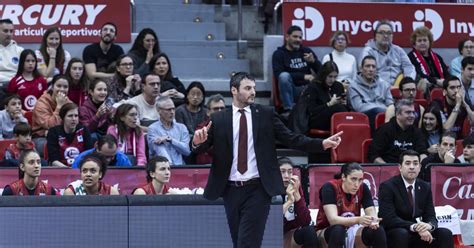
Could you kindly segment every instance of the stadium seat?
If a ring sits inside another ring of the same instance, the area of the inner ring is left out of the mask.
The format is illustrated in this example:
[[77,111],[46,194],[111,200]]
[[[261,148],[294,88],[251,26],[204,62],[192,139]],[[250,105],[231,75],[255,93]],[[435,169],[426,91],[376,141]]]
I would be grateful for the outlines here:
[[323,130],[317,129],[310,129],[307,134],[307,136],[315,138],[328,138],[330,135],[331,134],[330,131]]
[[426,109],[428,106],[428,101],[425,99],[420,99],[416,98],[415,100],[414,98],[414,102],[418,104]]
[[399,89],[397,88],[393,88],[393,86],[390,90],[393,98],[395,100],[397,100],[401,98],[401,93]]
[[368,159],[368,153],[369,147],[372,142],[373,139],[367,139],[363,141],[362,146],[362,163],[371,163]]
[[424,91],[418,90],[417,89],[415,99],[424,99],[423,92]]
[[455,143],[456,148],[455,155],[456,158],[463,154],[463,140],[456,140],[456,145]]
[[367,116],[365,114],[357,112],[340,112],[333,114],[331,118],[331,134],[335,134],[336,133],[336,129],[339,124],[365,124],[369,125],[369,120]]
[[363,142],[367,139],[371,139],[371,130],[369,124],[362,124],[358,123],[354,124],[349,124],[343,123],[339,124],[335,130],[337,132],[343,131],[342,137],[341,135],[342,140],[339,146],[331,151],[331,162],[334,163],[357,162],[361,163],[363,160],[362,152],[363,148]]
[[463,138],[469,136],[471,133],[471,126],[467,117],[464,120],[461,133],[461,137],[459,138]]
[[31,111],[27,111],[24,113],[24,117],[28,120],[28,124],[31,126],[32,126],[33,120],[33,112]]
[[376,130],[382,125],[385,123],[385,113],[383,112],[381,112],[377,114],[375,120],[375,128]]
[[430,101],[434,101],[432,100],[437,99],[441,100],[442,103],[444,99],[443,93],[443,89],[441,88],[435,88],[431,90],[430,95]]
[[282,102],[280,98],[278,81],[277,79],[273,77],[272,82],[272,87],[271,98],[274,106],[277,111],[283,107]]
[[10,145],[11,144],[15,144],[16,142],[16,140],[14,139],[2,139],[4,140],[0,140],[0,160],[2,160],[4,159],[5,151]]
[[43,153],[43,159],[49,162],[48,160],[48,156],[47,143],[44,144]]

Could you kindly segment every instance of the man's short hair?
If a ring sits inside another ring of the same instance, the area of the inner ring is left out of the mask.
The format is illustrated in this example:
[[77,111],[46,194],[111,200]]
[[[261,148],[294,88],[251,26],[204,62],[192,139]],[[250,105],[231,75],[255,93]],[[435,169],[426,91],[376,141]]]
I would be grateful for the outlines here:
[[[146,73],[142,78],[141,83],[145,85],[146,85],[146,79],[150,76],[155,76],[159,77],[157,74],[153,73]],[[160,81],[161,83],[161,80]]]
[[0,19],[0,25],[5,24],[12,24],[13,26],[13,23],[11,19]]
[[101,150],[102,146],[106,144],[107,144],[109,148],[112,148],[113,146],[117,146],[117,141],[115,137],[109,134],[107,134],[100,137],[97,142],[97,150]]
[[400,165],[403,164],[404,158],[406,156],[417,156],[419,160],[420,156],[419,153],[413,150],[409,149],[410,150],[406,150],[402,152],[401,153],[399,157],[399,163]]
[[214,94],[209,97],[206,105],[209,110],[210,108],[211,103],[215,103],[221,101],[225,103],[224,97],[220,94]]
[[377,33],[379,28],[383,25],[388,25],[393,32],[393,26],[391,21],[387,19],[383,19],[379,21],[376,26],[374,30],[374,37]]
[[115,23],[111,22],[107,22],[105,23],[101,26],[101,30],[102,30],[104,26],[109,25],[113,26],[115,30],[115,34],[117,37],[118,32],[117,25]]
[[294,31],[298,31],[302,32],[302,31],[301,27],[294,25],[290,26],[287,30],[287,35],[291,35]]
[[455,141],[457,136],[456,133],[455,133],[451,131],[447,131],[443,133],[440,138],[439,143],[441,144],[442,139],[445,137],[450,137],[454,139]]
[[361,64],[362,68],[365,64],[366,60],[372,60],[376,61],[376,58],[374,56],[370,55],[367,55],[362,59]]
[[18,136],[21,135],[25,136],[26,135],[31,135],[32,131],[31,127],[26,123],[21,122],[17,124],[16,124],[13,129],[13,134]]
[[466,56],[468,57],[463,58],[461,62],[462,67],[463,71],[467,66],[468,65],[474,65],[474,57],[470,56]]
[[160,108],[162,103],[169,100],[173,100],[170,98],[172,97],[161,95],[157,97],[156,100],[155,106],[156,108]]
[[247,79],[253,81],[255,81],[255,78],[248,73],[246,72],[237,72],[231,76],[230,83],[230,88],[234,87],[238,90],[240,88],[240,84],[242,80]]
[[443,84],[443,89],[446,90],[449,86],[449,82],[453,81],[457,81],[461,83],[460,79],[458,77],[451,75],[449,75],[444,79]]
[[465,137],[462,143],[465,148],[468,145],[474,145],[474,136],[472,135],[468,135],[470,136]]
[[411,83],[415,83],[416,85],[416,81],[413,78],[409,77],[405,77],[400,81],[399,86],[399,90],[402,91],[403,91],[403,86],[406,84]]
[[403,106],[413,106],[414,104],[412,100],[408,99],[399,99],[395,105],[395,113],[398,114],[400,113]]
[[3,101],[3,105],[6,106],[8,105],[11,100],[16,99],[20,100],[21,102],[21,98],[16,94],[14,94],[7,96]]

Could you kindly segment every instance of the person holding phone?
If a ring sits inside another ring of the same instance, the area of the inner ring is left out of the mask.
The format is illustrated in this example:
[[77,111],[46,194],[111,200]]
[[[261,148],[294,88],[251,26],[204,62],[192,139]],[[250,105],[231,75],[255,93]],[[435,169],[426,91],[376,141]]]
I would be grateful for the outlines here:
[[346,93],[343,84],[337,81],[336,80],[339,70],[336,64],[332,61],[324,63],[315,81],[312,81],[305,90],[301,100],[307,101],[308,108],[307,113],[309,116],[309,124],[310,128],[325,130],[330,130],[330,122],[331,118],[334,113],[348,111],[346,99]]
[[443,163],[447,164],[460,163],[460,162],[456,157],[456,134],[452,132],[446,132],[442,134],[442,135],[439,143],[437,147],[437,153],[433,153],[428,156],[421,161],[421,165],[420,178],[427,182],[431,182],[431,175],[430,171],[429,164],[434,163]]

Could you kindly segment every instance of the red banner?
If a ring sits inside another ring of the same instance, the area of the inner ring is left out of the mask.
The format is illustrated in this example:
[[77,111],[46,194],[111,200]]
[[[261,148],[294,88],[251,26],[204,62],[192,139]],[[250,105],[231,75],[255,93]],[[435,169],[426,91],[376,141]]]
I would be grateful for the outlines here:
[[40,43],[44,33],[48,28],[57,26],[61,28],[63,42],[68,43],[87,43],[100,41],[100,29],[103,24],[107,22],[112,22],[117,26],[118,32],[116,42],[130,42],[131,38],[130,0],[72,0],[68,1],[52,0],[30,0],[26,1],[16,0],[2,0],[0,6],[0,19],[11,19],[15,25],[14,40],[20,43]]
[[[318,209],[320,204],[319,195],[319,191],[323,184],[324,184],[333,178],[336,173],[340,171],[340,166],[336,165],[324,165],[318,166],[310,167],[308,171],[309,177],[309,208]],[[378,188],[380,183],[388,179],[393,176],[398,175],[399,173],[398,165],[389,165],[379,166],[364,166],[364,182],[369,188],[372,194],[375,206],[379,205],[378,204]]]
[[474,167],[470,166],[433,166],[431,169],[431,179],[433,198],[435,205],[439,206],[446,205],[450,205],[457,209],[461,219],[474,219],[474,192],[473,188],[474,184]]
[[474,4],[422,4],[366,3],[298,2],[284,2],[283,7],[283,32],[285,33],[288,27],[292,25],[300,26],[303,31],[303,37],[307,46],[328,46],[331,35],[337,30],[346,31],[350,36],[351,46],[364,46],[367,41],[374,37],[374,30],[379,19],[390,19],[394,28],[394,43],[404,47],[411,47],[410,36],[414,29],[421,26],[425,26],[431,29],[435,42],[434,47],[456,48],[459,40],[474,36],[474,21],[471,16],[474,11]]
[[[146,183],[146,171],[140,168],[130,169],[120,169],[108,169],[102,182],[112,185],[117,185],[122,195],[131,194],[133,189]],[[204,188],[207,182],[209,168],[172,168],[169,186],[175,188],[187,188],[192,189],[201,187]],[[58,168],[43,168],[40,179],[48,182],[52,186],[62,191],[70,183],[76,180],[80,179],[80,173],[78,169]],[[18,169],[0,169],[0,188],[2,191],[4,186],[14,181],[18,180]]]

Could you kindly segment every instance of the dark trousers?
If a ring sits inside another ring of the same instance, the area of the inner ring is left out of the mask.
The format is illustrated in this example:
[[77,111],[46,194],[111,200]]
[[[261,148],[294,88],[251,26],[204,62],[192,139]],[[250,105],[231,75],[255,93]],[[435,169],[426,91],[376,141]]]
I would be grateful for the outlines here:
[[271,201],[271,197],[267,194],[260,182],[259,183],[240,187],[232,186],[227,186],[223,196],[225,209],[233,243],[233,248],[257,248],[261,246],[266,223],[269,212]]
[[418,233],[412,232],[404,228],[394,228],[387,231],[387,243],[389,248],[392,247],[402,248],[415,247],[445,248],[454,248],[454,243],[452,234],[450,230],[445,228],[437,228],[431,233],[434,239],[431,244],[421,240]]

